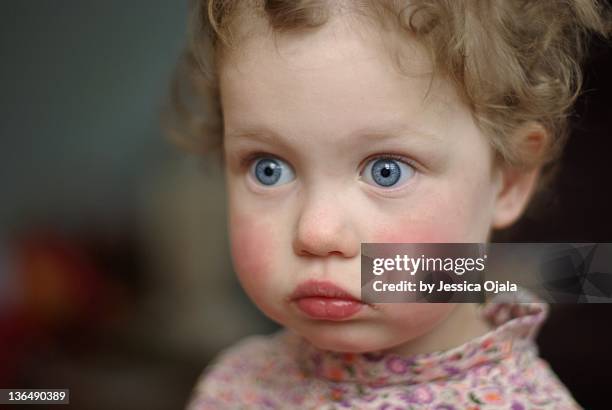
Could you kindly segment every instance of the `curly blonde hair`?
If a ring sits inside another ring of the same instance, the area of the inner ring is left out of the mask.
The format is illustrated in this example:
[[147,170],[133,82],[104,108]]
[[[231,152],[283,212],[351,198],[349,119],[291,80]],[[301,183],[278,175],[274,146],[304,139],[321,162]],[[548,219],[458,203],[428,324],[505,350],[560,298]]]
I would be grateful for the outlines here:
[[[427,50],[436,73],[443,75],[451,81],[464,101],[470,107],[477,124],[488,137],[499,159],[519,168],[543,166],[541,185],[545,184],[555,172],[554,165],[568,134],[567,118],[581,87],[582,78],[580,65],[585,55],[587,37],[591,32],[606,36],[610,31],[609,21],[601,4],[594,0],[292,0],[192,0],[190,10],[189,38],[176,71],[169,103],[163,117],[163,126],[173,140],[198,152],[209,151],[222,143],[223,130],[217,76],[217,67],[224,51],[240,46],[241,37],[237,34],[247,21],[261,21],[275,33],[306,32],[322,27],[338,8],[348,9],[358,15],[365,16],[385,30],[390,28],[402,38],[415,39]],[[536,156],[529,154],[514,137],[518,128],[533,121],[543,126],[549,137],[545,148]]]

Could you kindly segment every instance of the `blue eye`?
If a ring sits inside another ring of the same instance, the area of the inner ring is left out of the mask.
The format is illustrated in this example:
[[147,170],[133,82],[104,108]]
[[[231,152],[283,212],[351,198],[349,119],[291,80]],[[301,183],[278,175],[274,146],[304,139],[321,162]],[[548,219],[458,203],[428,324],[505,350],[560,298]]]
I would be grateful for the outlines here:
[[293,170],[286,162],[276,158],[267,157],[265,158],[261,158],[254,162],[251,168],[251,172],[257,182],[267,186],[281,185],[292,181],[295,177]]
[[403,183],[414,175],[415,171],[414,167],[402,161],[391,158],[377,158],[368,162],[363,172],[363,177],[366,182],[387,188],[390,187]]

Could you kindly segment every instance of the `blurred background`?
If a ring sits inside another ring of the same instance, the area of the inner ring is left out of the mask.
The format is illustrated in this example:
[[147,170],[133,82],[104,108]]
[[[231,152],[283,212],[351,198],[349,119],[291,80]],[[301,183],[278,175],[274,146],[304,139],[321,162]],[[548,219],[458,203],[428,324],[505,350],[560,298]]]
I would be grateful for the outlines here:
[[[73,409],[183,409],[197,376],[219,350],[248,334],[271,332],[277,328],[250,304],[233,276],[227,243],[222,176],[214,161],[190,156],[168,143],[160,133],[158,117],[185,34],[187,3],[147,0],[93,2],[70,0],[27,2],[6,0],[0,3],[0,142],[0,388],[70,388]],[[498,233],[494,240],[545,242],[612,242],[612,169],[610,165],[612,113],[611,48],[596,40],[586,70],[586,86],[573,117],[573,130],[555,196],[549,200],[541,217],[526,217],[512,229]],[[541,352],[581,404],[587,409],[604,408],[612,365],[612,305],[555,306],[539,337]]]

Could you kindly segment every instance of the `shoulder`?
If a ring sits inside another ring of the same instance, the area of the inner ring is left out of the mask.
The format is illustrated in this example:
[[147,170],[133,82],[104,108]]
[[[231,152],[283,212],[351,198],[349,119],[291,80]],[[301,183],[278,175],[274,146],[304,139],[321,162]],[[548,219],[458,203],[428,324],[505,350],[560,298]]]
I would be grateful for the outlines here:
[[576,402],[571,393],[555,373],[547,361],[538,356],[527,369],[526,374],[523,380],[528,386],[533,386],[532,390],[526,389],[529,397],[534,404],[549,405],[553,408],[570,410],[582,409],[582,407]]
[[264,392],[268,392],[280,381],[288,382],[296,377],[299,371],[294,360],[297,338],[290,332],[284,329],[270,335],[258,335],[247,337],[232,346],[221,351],[217,356],[204,370],[198,380],[192,392],[192,397],[188,406],[188,410],[235,408],[241,404],[247,408],[260,402],[273,399],[262,396]]
[[518,409],[525,409],[536,408],[544,410],[578,410],[583,408],[575,400],[570,392],[547,362],[539,356],[537,347],[534,343],[531,349],[501,362],[489,372],[484,369],[487,378],[486,382],[482,380],[486,392],[487,388],[496,387],[501,388],[502,395]]

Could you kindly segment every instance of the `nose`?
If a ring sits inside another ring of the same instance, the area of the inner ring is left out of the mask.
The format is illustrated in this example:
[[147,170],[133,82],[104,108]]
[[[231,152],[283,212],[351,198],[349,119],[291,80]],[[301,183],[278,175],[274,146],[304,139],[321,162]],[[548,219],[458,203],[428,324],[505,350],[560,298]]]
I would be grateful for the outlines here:
[[343,204],[343,202],[337,193],[330,193],[325,195],[313,193],[303,203],[297,220],[297,224],[293,247],[296,254],[302,256],[326,256],[335,254],[349,259],[360,254],[360,241],[355,229],[355,225],[351,221],[350,216]]

